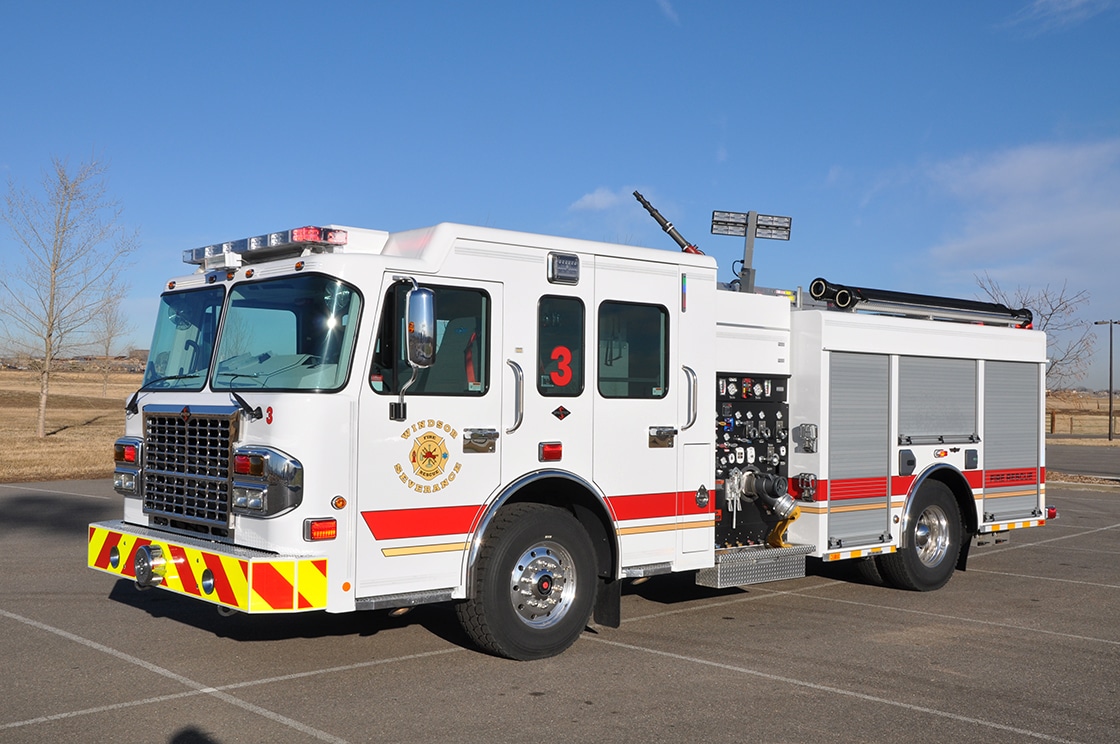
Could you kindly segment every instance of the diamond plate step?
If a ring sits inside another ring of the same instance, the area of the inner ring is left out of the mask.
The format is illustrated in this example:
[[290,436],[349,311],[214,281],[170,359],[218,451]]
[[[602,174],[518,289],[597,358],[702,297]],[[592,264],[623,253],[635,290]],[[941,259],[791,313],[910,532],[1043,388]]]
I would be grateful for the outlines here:
[[716,551],[714,567],[699,570],[696,577],[696,584],[717,589],[796,578],[805,577],[805,556],[813,552],[816,547],[811,545],[795,545],[787,548],[775,548],[756,546]]

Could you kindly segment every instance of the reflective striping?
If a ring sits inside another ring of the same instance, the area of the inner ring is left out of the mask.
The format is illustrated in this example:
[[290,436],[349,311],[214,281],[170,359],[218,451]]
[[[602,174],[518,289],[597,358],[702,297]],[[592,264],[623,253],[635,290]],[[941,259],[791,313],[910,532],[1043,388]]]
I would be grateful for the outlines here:
[[980,528],[980,533],[985,534],[1015,529],[1031,528],[1032,527],[1043,526],[1047,523],[1045,519],[1034,520],[985,525]]
[[[116,530],[92,525],[89,531],[87,550],[87,566],[123,578],[135,578],[134,561],[137,549],[147,545],[158,547],[164,558],[163,578],[159,588],[251,613],[325,609],[327,602],[327,560],[322,558],[278,558],[266,557],[245,559],[175,543],[151,540]],[[116,566],[111,565],[114,547],[120,557]]]
[[876,555],[896,552],[896,547],[892,546],[881,546],[872,548],[835,553],[826,554],[822,556],[822,561],[834,561],[865,557]]
[[621,528],[616,532],[620,536],[661,532],[667,532],[692,529],[701,529],[714,527],[715,521],[714,515],[709,519],[679,523],[659,524]]
[[448,543],[429,545],[422,545],[391,548],[382,548],[382,554],[386,557],[394,557],[449,552],[463,551],[467,549],[469,543],[463,542]]
[[297,588],[297,610],[313,609],[326,607],[327,601],[327,559],[314,559],[312,560],[301,560],[297,562],[296,584]]

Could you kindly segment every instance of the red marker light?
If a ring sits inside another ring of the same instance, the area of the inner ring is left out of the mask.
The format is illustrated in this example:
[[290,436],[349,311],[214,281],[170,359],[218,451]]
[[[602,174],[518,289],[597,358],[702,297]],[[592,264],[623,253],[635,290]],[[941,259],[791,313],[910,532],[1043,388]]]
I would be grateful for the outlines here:
[[562,460],[563,450],[563,445],[559,442],[547,442],[539,444],[539,460],[542,462],[555,462]]
[[332,518],[328,519],[309,519],[304,522],[304,540],[311,541],[332,540],[337,537],[337,521]]
[[118,462],[122,462],[134,465],[137,461],[137,449],[136,445],[128,444],[114,444],[114,460]]

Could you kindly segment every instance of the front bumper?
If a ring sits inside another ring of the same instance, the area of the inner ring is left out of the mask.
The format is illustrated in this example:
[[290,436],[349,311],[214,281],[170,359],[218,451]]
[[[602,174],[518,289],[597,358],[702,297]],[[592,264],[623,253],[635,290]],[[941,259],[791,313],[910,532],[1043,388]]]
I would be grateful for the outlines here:
[[214,543],[166,533],[114,520],[89,524],[87,566],[123,578],[137,580],[137,559],[139,555],[140,578],[148,585],[247,613],[296,612],[325,609],[327,605],[327,559],[321,557],[287,556]]

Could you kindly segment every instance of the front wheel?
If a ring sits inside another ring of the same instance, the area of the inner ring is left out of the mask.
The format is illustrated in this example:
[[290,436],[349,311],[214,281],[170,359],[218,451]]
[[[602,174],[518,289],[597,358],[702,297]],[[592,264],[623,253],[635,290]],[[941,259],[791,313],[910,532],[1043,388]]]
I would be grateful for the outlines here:
[[939,589],[949,581],[955,568],[961,548],[962,525],[960,513],[955,499],[946,484],[935,481],[927,481],[920,488],[911,507],[910,518],[903,539],[904,546],[896,552],[878,557],[880,572],[894,586],[908,590],[929,591]]
[[596,588],[593,546],[585,530],[568,511],[540,504],[514,504],[500,509],[484,539],[476,568],[477,581],[474,596],[456,605],[459,619],[468,635],[482,648],[498,655],[520,660],[540,659],[559,654],[571,645],[583,631],[591,615]]

